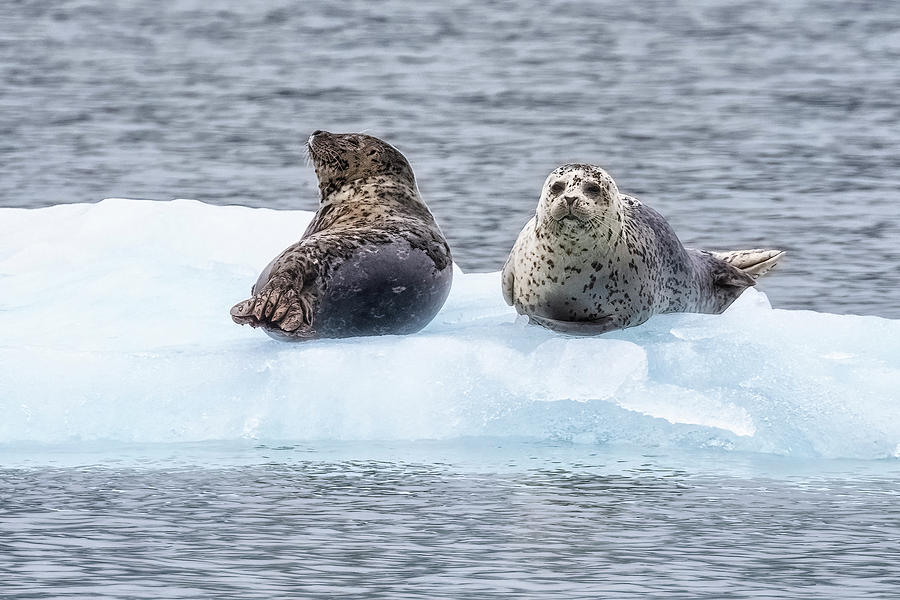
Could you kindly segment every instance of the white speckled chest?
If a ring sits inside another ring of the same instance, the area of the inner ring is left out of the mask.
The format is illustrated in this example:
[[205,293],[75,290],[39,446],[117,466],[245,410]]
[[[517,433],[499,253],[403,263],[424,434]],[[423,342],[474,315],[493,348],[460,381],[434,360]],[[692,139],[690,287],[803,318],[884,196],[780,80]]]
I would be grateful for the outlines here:
[[[514,304],[520,312],[564,320],[594,320],[625,308],[632,313],[640,301],[646,275],[631,258],[621,237],[613,235],[609,229],[556,235],[532,223],[525,227],[513,251],[517,277],[514,287]],[[649,305],[649,299],[642,302]]]

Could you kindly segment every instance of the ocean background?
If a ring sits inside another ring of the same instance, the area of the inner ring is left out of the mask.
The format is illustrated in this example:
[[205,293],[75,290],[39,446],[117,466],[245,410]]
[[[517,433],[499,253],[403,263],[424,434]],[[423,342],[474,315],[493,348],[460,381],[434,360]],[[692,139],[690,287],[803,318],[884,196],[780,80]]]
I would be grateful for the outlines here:
[[[900,3],[871,1],[420,2],[309,2],[26,0],[0,3],[0,598],[898,598],[900,592]],[[302,147],[312,130],[367,131],[396,145],[412,162],[422,193],[451,243],[458,266],[452,296],[436,321],[417,336],[285,345],[230,322],[226,309],[245,296],[262,265],[301,232],[317,202],[316,182]],[[573,161],[601,164],[622,188],[665,214],[686,245],[712,249],[783,247],[788,257],[723,316],[667,315],[625,332],[581,341],[526,327],[501,301],[496,275],[552,168]]]

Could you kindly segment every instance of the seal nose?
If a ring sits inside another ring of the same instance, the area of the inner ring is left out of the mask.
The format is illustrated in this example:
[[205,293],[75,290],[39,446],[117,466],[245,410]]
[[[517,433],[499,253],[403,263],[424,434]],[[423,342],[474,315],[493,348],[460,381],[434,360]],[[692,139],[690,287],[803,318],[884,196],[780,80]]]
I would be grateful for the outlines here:
[[[307,145],[311,148],[314,141],[317,136],[322,136],[328,133],[324,131],[316,129],[318,130],[313,131],[311,135],[307,138]],[[320,138],[320,142],[324,141]]]
[[571,211],[572,208],[578,198],[576,197],[567,196],[563,198],[566,201],[568,209]]

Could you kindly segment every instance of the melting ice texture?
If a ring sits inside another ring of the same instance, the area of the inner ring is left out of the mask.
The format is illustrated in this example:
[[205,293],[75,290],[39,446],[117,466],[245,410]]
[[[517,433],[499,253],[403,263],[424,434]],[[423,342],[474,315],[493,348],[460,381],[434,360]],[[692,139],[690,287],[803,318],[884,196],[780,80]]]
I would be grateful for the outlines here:
[[95,204],[64,205],[34,210],[0,208],[0,443],[161,442],[250,439],[271,440],[406,440],[509,436],[646,447],[714,448],[796,456],[874,458],[898,456],[900,440],[900,320],[772,309],[763,293],[750,289],[724,315],[661,315],[639,327],[594,338],[570,338],[527,325],[501,299],[498,273],[464,274],[457,270],[451,296],[437,318],[418,335],[290,343],[273,341],[259,331],[231,323],[229,306],[246,297],[262,266],[300,236],[312,213],[210,205],[188,200],[158,202],[112,199]]

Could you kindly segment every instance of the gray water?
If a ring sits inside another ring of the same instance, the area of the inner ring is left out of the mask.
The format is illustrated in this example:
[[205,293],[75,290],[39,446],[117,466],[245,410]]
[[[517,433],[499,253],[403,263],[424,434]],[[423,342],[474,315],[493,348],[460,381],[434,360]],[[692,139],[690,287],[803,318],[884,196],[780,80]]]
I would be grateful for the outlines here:
[[[131,457],[91,466],[97,455],[66,456],[39,467],[18,461],[14,468],[0,469],[0,574],[13,598],[625,598],[896,598],[900,590],[900,494],[897,463],[834,462],[825,465],[739,455],[691,457],[574,445],[482,440],[467,443],[333,444],[209,448],[202,446],[118,450]],[[224,455],[232,465],[217,465]]]
[[[311,130],[366,131],[392,142],[410,158],[421,187],[465,270],[497,270],[532,210],[546,174],[564,161],[594,162],[608,169],[623,188],[666,214],[686,244],[712,248],[777,247],[789,250],[788,261],[759,284],[777,307],[900,317],[900,147],[900,3],[791,1],[571,2],[317,2],[29,0],[0,3],[0,206],[37,207],[118,197],[165,199],[187,197],[220,204],[309,209],[316,206],[315,179],[301,148]],[[464,439],[393,447],[371,444],[157,446],[137,449],[75,442],[63,449],[0,446],[0,598],[900,598],[900,474],[897,461],[801,461],[714,451],[672,456],[641,448]]]
[[621,187],[666,214],[686,244],[709,248],[780,247],[791,252],[783,268],[760,284],[778,307],[900,317],[900,126],[900,2],[795,0],[600,2],[316,2],[31,0],[0,5],[0,206],[44,206],[66,202],[92,202],[110,196],[164,199],[188,197],[214,203],[311,209],[316,205],[315,175],[305,164],[302,145],[311,130],[366,131],[392,142],[411,159],[423,193],[450,240],[457,262],[467,271],[499,269],[519,230],[533,211],[543,179],[555,166],[572,160],[606,166]]

